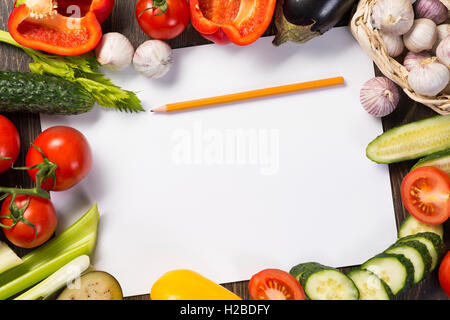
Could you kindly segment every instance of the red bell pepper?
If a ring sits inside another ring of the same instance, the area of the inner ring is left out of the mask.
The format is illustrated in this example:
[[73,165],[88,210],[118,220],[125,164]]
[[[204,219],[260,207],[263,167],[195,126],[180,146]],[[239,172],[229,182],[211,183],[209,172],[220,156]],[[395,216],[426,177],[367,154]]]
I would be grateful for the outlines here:
[[89,11],[83,16],[79,18],[69,17],[64,15],[54,8],[52,1],[44,0],[36,0],[29,2],[25,0],[23,4],[19,4],[12,12],[9,17],[8,26],[11,36],[20,44],[26,47],[36,49],[55,54],[62,55],[79,55],[93,50],[97,45],[101,39],[102,33],[101,27],[94,12]]
[[88,11],[94,12],[100,24],[104,22],[111,13],[113,9],[114,5],[114,0],[57,0],[58,7],[58,11],[63,14],[68,12],[66,9],[72,5],[78,5],[81,9],[81,15],[84,16]]
[[225,44],[231,42],[240,45],[247,45],[252,43],[258,39],[267,29],[272,19],[276,4],[276,0],[234,0],[230,1],[212,0],[189,0],[192,25],[202,36],[218,44]]

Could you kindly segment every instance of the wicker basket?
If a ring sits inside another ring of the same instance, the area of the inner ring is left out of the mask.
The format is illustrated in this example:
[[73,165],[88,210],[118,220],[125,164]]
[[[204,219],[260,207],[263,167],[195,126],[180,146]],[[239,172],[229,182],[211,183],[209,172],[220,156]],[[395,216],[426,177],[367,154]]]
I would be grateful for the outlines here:
[[[351,21],[350,27],[353,35],[357,40],[362,48],[371,58],[383,74],[399,85],[410,98],[431,108],[438,113],[445,115],[450,114],[450,95],[441,94],[433,98],[423,96],[416,93],[412,90],[408,83],[408,72],[404,66],[396,60],[388,55],[387,50],[380,36],[378,31],[373,28],[371,22],[372,9],[377,0],[361,0],[358,5],[357,9]],[[440,0],[447,6],[449,6],[449,0]]]

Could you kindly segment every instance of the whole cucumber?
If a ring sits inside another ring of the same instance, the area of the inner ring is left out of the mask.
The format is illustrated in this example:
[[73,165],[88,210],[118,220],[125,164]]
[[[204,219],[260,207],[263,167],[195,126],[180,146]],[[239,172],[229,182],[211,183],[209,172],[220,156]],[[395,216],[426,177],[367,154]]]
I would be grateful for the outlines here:
[[0,71],[0,112],[23,112],[68,115],[82,114],[89,111],[94,107],[95,100],[88,91],[76,84],[58,77],[10,71]]

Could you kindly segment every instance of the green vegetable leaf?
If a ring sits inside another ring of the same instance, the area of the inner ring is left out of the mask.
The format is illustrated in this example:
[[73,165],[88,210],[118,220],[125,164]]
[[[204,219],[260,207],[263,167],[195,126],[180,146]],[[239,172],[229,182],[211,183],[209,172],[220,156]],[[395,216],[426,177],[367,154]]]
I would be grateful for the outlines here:
[[98,72],[100,65],[92,52],[78,56],[62,56],[46,54],[36,50],[24,47],[17,43],[8,32],[0,30],[0,41],[11,44],[24,50],[34,61],[29,64],[30,71],[37,74],[57,76],[80,85],[92,95],[100,106],[127,112],[138,112],[145,111],[142,106],[140,101],[135,92],[125,90],[115,85],[102,74]]

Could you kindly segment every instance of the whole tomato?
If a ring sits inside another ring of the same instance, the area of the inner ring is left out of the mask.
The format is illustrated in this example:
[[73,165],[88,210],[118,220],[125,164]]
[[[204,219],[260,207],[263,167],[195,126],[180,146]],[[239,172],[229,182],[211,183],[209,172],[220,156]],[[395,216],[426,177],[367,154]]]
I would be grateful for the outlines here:
[[20,150],[20,139],[19,134],[15,126],[10,120],[5,117],[0,115],[0,173],[4,172],[9,169],[16,160],[19,154]]
[[[23,221],[19,221],[10,229],[4,228],[3,230],[6,237],[10,242],[19,247],[26,248],[34,248],[46,242],[51,237],[55,230],[57,225],[57,216],[53,205],[49,200],[35,196],[17,195],[14,202],[18,209],[20,209],[27,205],[28,200],[29,201],[28,205],[22,215],[24,220],[34,225],[35,229],[30,225]],[[12,196],[8,196],[3,203],[0,212],[0,223],[6,226],[10,226],[13,225],[13,219],[1,217],[10,214],[10,207]]]
[[448,296],[450,299],[450,252],[449,250],[443,259],[440,265],[438,274],[439,280],[441,287],[443,290]]
[[175,38],[183,32],[189,23],[190,16],[188,4],[186,0],[139,0],[137,3],[135,12],[137,20],[141,28],[146,34],[155,39],[164,40]]
[[[57,166],[54,175],[55,179],[50,176],[43,180],[42,187],[44,189],[54,191],[63,191],[71,188],[77,184],[87,176],[92,166],[92,152],[88,142],[84,135],[74,128],[63,126],[58,126],[47,129],[38,136],[29,150],[26,157],[26,167],[32,167],[44,162],[43,154],[47,158],[50,163]],[[36,168],[27,170],[29,174],[34,181],[36,181],[36,175],[39,169]]]

